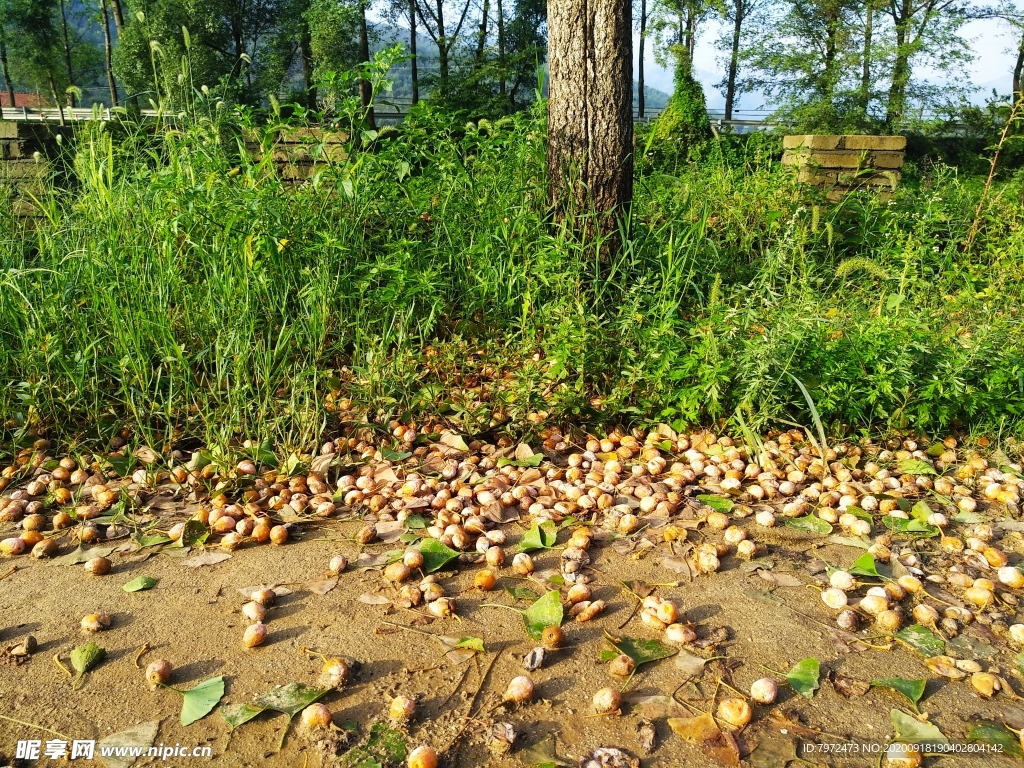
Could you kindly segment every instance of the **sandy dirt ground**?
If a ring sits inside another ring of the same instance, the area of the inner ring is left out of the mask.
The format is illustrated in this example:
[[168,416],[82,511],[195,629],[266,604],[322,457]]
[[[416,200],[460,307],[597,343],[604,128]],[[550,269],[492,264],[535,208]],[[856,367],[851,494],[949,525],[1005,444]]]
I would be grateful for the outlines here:
[[[329,520],[307,525],[284,546],[243,547],[223,562],[196,568],[166,554],[114,553],[111,573],[96,577],[79,565],[56,565],[23,557],[0,562],[0,648],[33,634],[39,647],[26,663],[0,665],[0,713],[25,724],[0,719],[0,754],[12,762],[18,739],[98,739],[144,722],[159,721],[157,744],[212,747],[212,759],[140,758],[135,765],[332,766],[347,748],[293,728],[278,748],[287,717],[266,712],[229,735],[228,725],[216,711],[187,728],[179,724],[180,695],[171,690],[147,688],[143,668],[161,657],[174,664],[170,685],[184,690],[213,675],[226,678],[225,704],[241,704],[279,684],[316,684],[322,661],[304,652],[305,647],[354,662],[350,684],[323,699],[341,730],[330,735],[359,745],[375,721],[386,720],[390,698],[402,693],[418,700],[415,716],[403,727],[410,746],[433,745],[445,766],[508,768],[545,762],[535,745],[551,744],[565,765],[573,765],[597,747],[617,747],[638,758],[646,768],[721,764],[670,730],[666,715],[681,717],[708,710],[715,696],[731,695],[725,683],[745,693],[753,680],[785,671],[805,657],[820,658],[823,680],[814,698],[804,698],[783,685],[774,706],[755,706],[753,722],[736,740],[741,753],[756,766],[784,766],[786,760],[751,750],[772,734],[798,738],[798,745],[850,742],[867,751],[891,738],[890,710],[913,711],[906,699],[883,687],[846,698],[828,678],[836,674],[862,681],[893,676],[929,679],[920,709],[952,740],[963,740],[978,717],[1024,726],[1024,707],[1006,694],[984,701],[966,683],[928,675],[920,655],[869,630],[859,633],[873,648],[836,643],[833,613],[819,600],[820,565],[848,566],[863,550],[823,542],[821,537],[786,529],[762,529],[753,536],[767,545],[761,572],[727,555],[719,572],[695,577],[663,567],[669,546],[653,535],[654,549],[629,551],[621,542],[597,544],[591,550],[595,597],[607,601],[605,613],[587,623],[566,620],[566,647],[548,654],[543,668],[529,673],[537,685],[532,703],[502,706],[501,695],[511,678],[525,673],[522,657],[539,643],[528,638],[518,615],[484,603],[516,603],[501,587],[531,587],[530,583],[501,568],[498,589],[486,594],[472,587],[476,566],[446,567],[437,579],[457,602],[457,617],[429,620],[420,612],[364,602],[367,595],[395,597],[377,569],[351,567],[322,595],[329,557],[340,552],[355,560],[360,550],[351,539],[361,522]],[[638,619],[636,600],[620,583],[636,580],[655,586],[655,594],[674,600],[696,628],[698,640],[680,655],[640,666],[628,686],[621,716],[595,716],[590,697],[603,686],[623,687],[600,660],[607,632],[620,637],[658,637]],[[288,590],[268,612],[266,642],[258,648],[243,647],[242,588],[263,584],[284,585]],[[78,690],[52,660],[89,639],[107,649],[106,661],[86,675]],[[444,657],[442,642],[426,634],[482,638],[487,651],[462,662]],[[877,765],[876,754],[825,755],[801,751],[802,765]],[[504,755],[488,750],[486,734],[503,721],[518,731],[512,751]],[[927,766],[985,766],[1012,763],[1003,757],[928,757]],[[111,628],[86,638],[78,625],[83,616],[100,610],[112,615]],[[142,574],[159,580],[152,590],[126,594],[121,585]],[[652,753],[644,752],[639,729],[648,718],[657,733]],[[538,571],[559,566],[558,550],[535,553]],[[1009,678],[1014,657],[1004,648],[984,665],[998,664]],[[771,575],[794,576],[800,586],[779,586]],[[985,642],[984,627],[967,628],[964,635]],[[712,659],[694,676],[693,658]],[[515,524],[508,526],[510,544],[523,533]],[[395,546],[377,543],[364,551],[383,552]],[[707,637],[722,642],[699,648]]]

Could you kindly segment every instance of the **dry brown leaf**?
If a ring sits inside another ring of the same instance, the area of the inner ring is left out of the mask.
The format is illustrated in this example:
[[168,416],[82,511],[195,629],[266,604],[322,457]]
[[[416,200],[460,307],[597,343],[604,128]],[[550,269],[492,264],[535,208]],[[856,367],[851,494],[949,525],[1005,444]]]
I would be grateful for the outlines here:
[[819,732],[806,726],[797,719],[795,715],[791,717],[790,714],[779,709],[773,709],[769,716],[771,726],[781,731],[784,730],[788,733],[804,739],[813,740],[819,737]]
[[662,566],[678,574],[682,574],[693,575],[685,558],[673,557],[666,557],[661,559]]
[[830,675],[830,679],[833,686],[836,691],[845,698],[849,698],[862,696],[870,690],[870,682],[850,677],[838,672],[836,672]]
[[390,554],[386,552],[377,554],[366,552],[362,552],[357,558],[352,567],[367,567],[371,568],[383,566],[389,562]]
[[376,595],[368,593],[362,593],[357,599],[359,602],[370,605],[387,605],[391,603],[391,599],[382,595]]
[[788,734],[783,734],[770,730],[764,730],[756,735],[758,744],[751,754],[749,759],[753,768],[784,768],[790,762],[798,759],[797,750],[797,740],[795,736]]
[[765,570],[757,570],[756,572],[761,578],[774,584],[780,587],[800,587],[804,586],[804,582],[798,578],[790,574],[782,573],[777,573]]
[[225,561],[233,556],[226,552],[212,551],[205,551],[199,554],[188,557],[181,561],[181,565],[194,568],[213,565]]
[[326,478],[328,472],[333,462],[338,456],[332,453],[318,456],[310,462],[310,473]]
[[138,447],[134,452],[135,457],[141,462],[145,464],[154,464],[159,460],[159,456],[153,449],[148,446],[143,445]]
[[375,528],[379,542],[384,543],[393,543],[399,540],[405,532],[405,524],[400,521],[386,521],[376,523]]
[[336,587],[338,583],[338,577],[319,579],[311,580],[305,584],[305,588],[309,591],[315,594],[322,595],[326,594]]
[[689,715],[688,711],[670,696],[664,695],[630,695],[624,697],[624,701],[630,704],[634,711],[642,717],[654,720],[666,717],[685,717]]
[[735,739],[729,734],[721,731],[710,714],[706,713],[697,717],[689,718],[670,718],[667,723],[675,733],[688,742],[696,745],[710,757],[727,766],[738,766],[740,759],[740,751]]

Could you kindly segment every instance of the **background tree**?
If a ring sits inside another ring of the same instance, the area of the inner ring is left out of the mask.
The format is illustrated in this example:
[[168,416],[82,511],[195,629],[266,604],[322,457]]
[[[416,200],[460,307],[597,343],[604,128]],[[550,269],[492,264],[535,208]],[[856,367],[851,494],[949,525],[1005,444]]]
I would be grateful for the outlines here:
[[716,46],[725,53],[725,75],[719,86],[725,99],[724,112],[724,120],[732,120],[736,103],[743,90],[739,78],[742,56],[745,46],[763,26],[760,14],[767,4],[767,0],[723,0],[716,8],[723,22],[723,30]]
[[112,43],[110,29],[110,19],[107,4],[107,0],[99,0],[100,14],[100,23],[102,28],[104,43],[104,65],[111,101],[110,103],[111,107],[117,107],[119,102],[116,83],[113,71],[112,56]]
[[450,95],[449,82],[451,74],[451,59],[471,7],[472,0],[468,0],[455,6],[455,10],[458,20],[453,29],[450,25],[450,16],[446,19],[446,0],[416,0],[416,9],[423,27],[437,47],[438,57],[438,74],[436,80],[436,97],[444,98]]
[[714,12],[714,6],[710,0],[653,0],[649,19],[650,29],[654,42],[655,59],[663,66],[675,68],[680,61],[679,54],[684,53],[683,67],[691,71],[701,26]]
[[632,68],[632,31],[631,4],[617,0],[550,0],[548,5],[549,83],[547,164],[550,200],[559,212],[597,213],[599,230],[610,232],[632,200],[633,173]]
[[313,0],[307,15],[311,41],[311,53],[314,64],[313,79],[320,86],[319,91],[321,101],[332,108],[337,100],[348,94],[343,91],[346,86],[332,79],[335,74],[351,70],[360,60],[360,47],[358,43],[360,20],[359,7],[353,3],[343,3],[336,0]]
[[[9,106],[13,109],[15,105],[15,93],[8,54],[7,38],[14,28],[12,0],[0,0],[0,75],[3,79],[3,84],[7,94]],[[0,119],[3,119],[3,110],[0,108]]]
[[858,107],[858,79],[860,56],[854,41],[858,39],[856,10],[859,0],[785,0],[769,9],[765,22],[757,37],[740,57],[741,64],[747,65],[748,74],[742,81],[744,90],[759,90],[769,101],[780,105],[779,115],[810,131],[856,130],[863,126],[864,116]]
[[908,97],[916,95],[919,102],[928,102],[929,96],[921,86],[914,92],[912,60],[925,59],[930,66],[941,71],[951,72],[953,68],[969,61],[970,53],[967,43],[959,34],[960,27],[968,20],[967,7],[961,0],[887,0],[885,11],[891,20],[894,37],[890,85],[887,98],[885,123],[891,129],[897,128],[906,116]]
[[634,9],[639,29],[637,83],[638,88],[637,101],[638,117],[643,119],[645,112],[645,52],[649,14],[649,7],[648,0],[640,0]]

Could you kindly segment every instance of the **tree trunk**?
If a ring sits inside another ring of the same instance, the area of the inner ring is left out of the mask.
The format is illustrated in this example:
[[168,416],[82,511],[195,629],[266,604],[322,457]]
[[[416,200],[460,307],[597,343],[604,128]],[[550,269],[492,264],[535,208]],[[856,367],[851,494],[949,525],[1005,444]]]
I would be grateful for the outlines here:
[[304,85],[306,93],[306,105],[308,109],[313,110],[317,109],[317,90],[313,81],[314,66],[310,31],[308,21],[303,17],[300,31],[299,46],[301,65]]
[[506,95],[505,47],[504,28],[503,0],[496,0],[497,22],[497,34],[498,58],[500,74],[499,81],[499,94],[503,100]]
[[734,6],[734,23],[727,77],[727,84],[724,119],[727,121],[732,120],[736,93],[736,83],[738,71],[742,26],[744,20],[745,0],[733,0]]
[[[64,53],[69,85],[75,85],[75,80],[73,70],[66,12],[66,7],[65,0],[60,0],[60,7],[62,27],[62,32]],[[75,98],[73,92],[67,94],[69,106],[75,108]]]
[[886,112],[886,125],[889,130],[895,130],[897,123],[903,119],[905,110],[906,88],[910,78],[910,71],[909,62],[910,52],[908,43],[913,10],[910,4],[910,0],[903,0],[898,16],[895,20],[896,46],[895,56]]
[[48,75],[48,81],[54,101],[59,111],[59,123],[62,127],[66,125],[63,102],[58,95],[55,80],[51,71]]
[[111,99],[111,106],[114,108],[118,107],[118,96],[116,84],[112,68],[112,48],[109,24],[110,22],[106,0],[100,0],[101,17],[103,29],[105,64],[106,72]]
[[111,0],[111,8],[114,19],[115,27],[119,40],[120,39],[124,25],[123,8],[122,10],[121,0]]
[[445,34],[443,7],[444,0],[436,0],[437,43],[439,58],[439,90],[442,95],[446,95],[449,75],[449,46]]
[[686,28],[685,35],[686,63],[685,65],[687,74],[692,75],[695,48],[696,28],[696,13],[692,3],[688,3],[686,13]]
[[1013,72],[1012,89],[1012,99],[1015,101],[1024,101],[1024,33],[1022,33],[1016,64]]
[[641,7],[638,66],[638,102],[638,118],[643,119],[645,111],[645,79],[644,64],[645,42],[647,18],[647,7],[646,0],[641,0]]
[[[16,107],[14,86],[10,74],[10,69],[7,54],[5,35],[1,24],[0,26],[0,68],[4,81],[5,88],[9,99],[9,105],[12,110]],[[0,119],[2,119],[2,111],[0,111]]]
[[[625,214],[631,202],[633,187],[632,40],[631,3],[620,0],[548,0],[549,65],[548,144],[547,166],[549,181],[549,199],[561,218],[569,211],[578,214],[597,213],[597,229],[605,234],[614,232],[617,217]],[[588,224],[583,227],[585,235],[594,229]]]
[[[366,15],[366,1],[362,0],[360,4],[359,35],[359,54],[361,62],[369,65],[370,57],[367,20]],[[359,81],[360,102],[365,111],[366,122],[371,128],[375,128],[375,118],[372,103],[372,83],[362,76]]]
[[409,0],[410,37],[411,71],[412,102],[413,106],[419,103],[419,86],[418,73],[417,50],[416,4],[417,0]]
[[868,0],[866,10],[862,70],[860,95],[862,108],[866,115],[870,102],[871,68],[874,4],[873,0]]
[[489,0],[483,0],[481,22],[478,33],[477,46],[475,54],[475,67],[482,66],[486,43],[489,8]]

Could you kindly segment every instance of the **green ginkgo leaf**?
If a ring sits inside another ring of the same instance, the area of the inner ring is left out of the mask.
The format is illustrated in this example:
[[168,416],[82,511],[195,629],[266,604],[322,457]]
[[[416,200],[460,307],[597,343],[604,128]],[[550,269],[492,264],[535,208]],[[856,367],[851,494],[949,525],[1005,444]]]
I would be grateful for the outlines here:
[[180,719],[182,726],[187,726],[201,719],[210,713],[217,705],[224,694],[225,688],[224,678],[220,676],[202,681],[192,689],[187,691],[178,691],[183,697]]
[[896,691],[902,694],[912,702],[916,711],[918,703],[924,694],[927,682],[927,679],[907,679],[896,677],[890,678],[879,678],[871,681],[872,687],[885,687]]
[[797,663],[786,676],[790,686],[793,690],[808,698],[813,697],[815,691],[819,688],[820,680],[820,663],[817,658],[809,657]]
[[537,640],[541,639],[543,631],[548,626],[560,626],[564,617],[564,612],[559,592],[555,590],[551,590],[537,600],[527,609],[521,613],[528,635],[532,638]]

